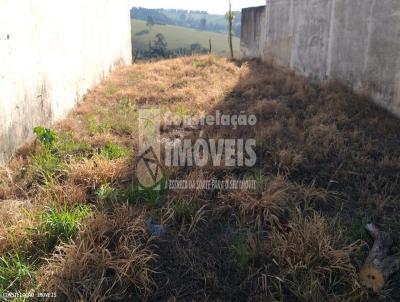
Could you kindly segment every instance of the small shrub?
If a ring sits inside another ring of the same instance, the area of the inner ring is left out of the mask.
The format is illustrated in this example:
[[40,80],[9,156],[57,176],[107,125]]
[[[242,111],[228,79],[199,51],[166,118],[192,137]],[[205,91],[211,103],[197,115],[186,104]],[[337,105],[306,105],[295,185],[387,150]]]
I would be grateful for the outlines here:
[[46,149],[50,149],[57,140],[57,133],[53,130],[46,128],[45,128],[42,126],[36,126],[33,131],[36,135],[38,140],[44,145]]
[[149,30],[145,29],[146,30],[142,30],[140,31],[135,33],[135,36],[141,36],[149,34]]
[[29,285],[33,283],[35,279],[33,267],[22,260],[18,254],[14,255],[9,254],[0,258],[0,293],[21,291]]

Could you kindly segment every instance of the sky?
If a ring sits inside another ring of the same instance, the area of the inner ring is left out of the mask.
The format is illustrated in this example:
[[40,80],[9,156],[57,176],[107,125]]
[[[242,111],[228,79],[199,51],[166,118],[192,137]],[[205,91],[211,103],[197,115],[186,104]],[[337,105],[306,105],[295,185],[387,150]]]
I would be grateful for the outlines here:
[[[133,6],[137,7],[152,8],[169,8],[178,9],[197,10],[208,11],[209,13],[224,14],[228,11],[229,4],[229,0],[167,0],[131,0]],[[267,0],[232,0],[232,8],[237,11],[243,8],[248,7],[265,5]]]

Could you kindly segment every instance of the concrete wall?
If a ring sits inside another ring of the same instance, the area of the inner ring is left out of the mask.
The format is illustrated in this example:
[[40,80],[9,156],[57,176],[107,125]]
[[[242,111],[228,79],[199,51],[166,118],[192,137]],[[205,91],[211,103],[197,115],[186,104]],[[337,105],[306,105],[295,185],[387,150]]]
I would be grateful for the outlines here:
[[131,63],[130,12],[129,0],[14,0],[0,0],[0,163],[4,163],[16,148],[31,138],[33,127],[40,124],[47,125],[65,115],[80,99],[91,86],[101,81],[116,65]]
[[248,58],[260,58],[262,55],[263,47],[260,37],[265,37],[266,27],[265,25],[266,21],[266,6],[259,6],[261,7],[248,8],[242,9],[241,42],[241,56]]
[[[258,37],[259,46],[255,47],[244,39],[242,55],[247,58],[249,54],[260,53],[259,59],[275,61],[315,80],[336,79],[358,91],[368,91],[376,102],[400,117],[400,1],[395,0],[268,0],[266,7],[266,17],[262,24],[267,33]],[[243,18],[245,23],[252,22],[246,18],[253,18],[251,14],[245,13]]]

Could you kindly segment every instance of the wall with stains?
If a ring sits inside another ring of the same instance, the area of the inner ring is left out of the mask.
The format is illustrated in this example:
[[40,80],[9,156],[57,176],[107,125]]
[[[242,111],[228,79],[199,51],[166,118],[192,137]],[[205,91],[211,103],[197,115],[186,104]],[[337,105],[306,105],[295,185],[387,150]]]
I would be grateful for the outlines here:
[[[368,91],[376,102],[400,117],[400,1],[394,0],[267,0],[265,11],[265,19],[260,21],[265,29],[265,35],[261,33],[258,37],[259,41],[257,47],[243,39],[242,52],[243,57],[248,57],[247,53],[259,53],[258,58],[286,66],[314,80],[320,80],[333,79],[338,80],[357,91]],[[251,22],[255,18],[244,10],[243,18],[245,23]]]
[[16,149],[33,137],[32,128],[38,125],[49,125],[54,121],[64,116],[81,98],[90,87],[99,82],[116,66],[131,63],[130,0],[24,0],[0,0],[0,164],[5,163]]
[[241,37],[241,56],[248,58],[259,58],[262,56],[263,46],[261,37],[265,37],[266,27],[265,25],[266,21],[266,6],[261,6],[259,7],[246,8],[242,10]]

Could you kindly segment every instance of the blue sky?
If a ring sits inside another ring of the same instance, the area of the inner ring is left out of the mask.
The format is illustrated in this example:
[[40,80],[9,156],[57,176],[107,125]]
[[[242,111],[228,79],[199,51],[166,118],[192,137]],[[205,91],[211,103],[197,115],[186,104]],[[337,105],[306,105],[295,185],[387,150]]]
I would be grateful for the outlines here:
[[[229,4],[229,0],[199,0],[195,1],[191,0],[167,0],[169,1],[161,0],[132,0],[132,5],[138,7],[138,6],[148,8],[174,8],[179,9],[198,10],[202,10],[207,11],[210,13],[225,14],[228,9]],[[241,8],[247,7],[265,5],[267,0],[232,0],[232,5],[234,10],[241,10]]]

